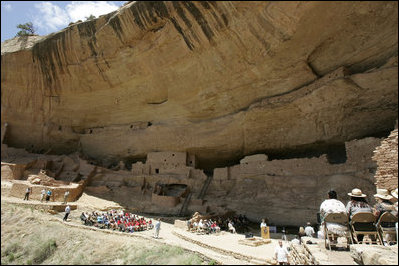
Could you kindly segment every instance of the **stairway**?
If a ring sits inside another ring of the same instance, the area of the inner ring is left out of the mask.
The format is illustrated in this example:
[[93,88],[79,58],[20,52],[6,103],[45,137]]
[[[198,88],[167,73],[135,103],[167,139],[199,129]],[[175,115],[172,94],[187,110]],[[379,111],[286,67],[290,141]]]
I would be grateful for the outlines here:
[[190,200],[192,196],[192,193],[189,193],[185,199],[185,200],[179,212],[178,216],[182,216],[186,213],[188,206]]
[[198,199],[203,199],[205,195],[210,183],[212,180],[213,176],[208,176],[205,182],[204,183],[204,184],[199,195],[198,194]]

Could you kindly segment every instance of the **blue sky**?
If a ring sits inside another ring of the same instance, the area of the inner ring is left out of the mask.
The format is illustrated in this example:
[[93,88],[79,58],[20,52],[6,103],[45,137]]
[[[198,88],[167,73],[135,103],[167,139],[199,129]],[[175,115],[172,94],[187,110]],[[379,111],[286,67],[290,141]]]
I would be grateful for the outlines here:
[[69,22],[75,22],[80,19],[83,21],[91,14],[97,16],[111,12],[123,5],[127,1],[1,1],[1,42],[14,37],[19,30],[16,26],[28,22],[32,22],[37,34],[42,35],[46,35],[50,33],[58,31],[68,26]]

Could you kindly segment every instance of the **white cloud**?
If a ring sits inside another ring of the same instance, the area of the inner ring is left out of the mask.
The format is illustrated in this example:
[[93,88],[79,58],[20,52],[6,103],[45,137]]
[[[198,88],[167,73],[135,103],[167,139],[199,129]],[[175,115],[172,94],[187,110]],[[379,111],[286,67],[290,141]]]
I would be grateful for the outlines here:
[[42,2],[34,6],[39,10],[39,14],[34,17],[34,24],[40,28],[45,31],[54,31],[59,29],[67,25],[70,21],[68,14],[63,9],[56,5],[49,2]]
[[4,7],[6,11],[11,11],[12,9],[12,8],[11,4],[6,3],[5,2]]
[[103,1],[72,1],[72,3],[66,6],[66,10],[68,14],[71,19],[71,21],[75,22],[78,20],[83,20],[83,21],[92,14],[93,15],[97,17],[100,15],[106,14],[111,12],[114,11],[119,8],[118,6],[111,2]]
[[79,20],[85,21],[87,16],[93,15],[97,17],[101,15],[109,13],[119,8],[120,7],[111,2],[105,1],[72,1],[71,3],[66,5],[65,8],[62,8],[57,5],[50,2],[41,2],[35,5],[39,12],[33,16],[33,21],[35,26],[36,26],[46,34],[52,31],[60,30],[65,27],[71,22],[75,22]]

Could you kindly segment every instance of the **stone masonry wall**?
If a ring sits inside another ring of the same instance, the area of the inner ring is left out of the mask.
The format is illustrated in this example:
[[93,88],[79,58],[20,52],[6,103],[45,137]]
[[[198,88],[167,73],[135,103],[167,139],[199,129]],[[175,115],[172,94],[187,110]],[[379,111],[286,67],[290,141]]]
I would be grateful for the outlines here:
[[375,177],[376,181],[376,187],[381,188],[387,189],[390,191],[398,187],[398,128],[396,122],[396,127],[387,138],[382,141],[380,146],[375,149],[373,159],[377,162],[377,166],[378,165]]
[[223,168],[217,168],[214,172],[214,177],[209,187],[208,193],[205,197],[210,206],[210,211],[223,207],[246,215],[250,219],[259,221],[263,218],[268,218],[270,223],[285,225],[303,226],[308,221],[315,224],[317,222],[316,215],[322,202],[327,196],[327,192],[331,189],[336,189],[339,199],[346,204],[349,199],[348,193],[354,188],[360,188],[367,196],[368,201],[372,204],[374,203],[375,185],[374,175],[377,164],[371,159],[375,147],[379,146],[381,140],[376,138],[365,138],[359,140],[355,140],[345,143],[347,158],[346,163],[336,164],[329,163],[325,154],[319,157],[267,161],[264,157],[260,156],[244,158],[239,165]]

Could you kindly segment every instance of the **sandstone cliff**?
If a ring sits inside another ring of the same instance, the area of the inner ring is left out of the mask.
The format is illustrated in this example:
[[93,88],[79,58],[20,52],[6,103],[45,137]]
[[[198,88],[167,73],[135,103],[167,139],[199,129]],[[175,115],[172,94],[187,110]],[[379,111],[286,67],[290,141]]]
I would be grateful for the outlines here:
[[398,96],[397,52],[398,48],[398,2],[191,2],[134,2],[95,20],[71,25],[59,32],[43,37],[12,39],[1,44],[1,121],[10,124],[5,140],[9,146],[26,148],[37,152],[64,153],[79,150],[105,164],[122,160],[142,158],[150,151],[186,151],[196,155],[202,168],[210,168],[235,163],[243,156],[260,152],[268,154],[335,144],[358,138],[377,135],[391,131],[397,118]]

